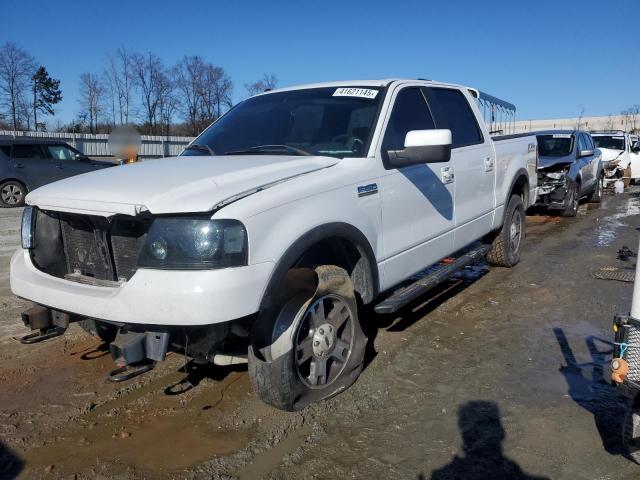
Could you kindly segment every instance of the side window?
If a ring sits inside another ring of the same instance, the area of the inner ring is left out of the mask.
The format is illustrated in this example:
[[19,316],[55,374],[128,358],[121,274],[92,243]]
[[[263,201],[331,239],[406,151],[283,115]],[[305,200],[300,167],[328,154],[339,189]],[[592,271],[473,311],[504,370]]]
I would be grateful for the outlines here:
[[71,161],[76,160],[75,152],[74,152],[69,148],[65,146],[59,145],[49,145],[47,147],[49,152],[49,156],[55,160],[67,161]]
[[17,158],[22,158],[26,159],[28,158],[41,159],[45,159],[42,149],[40,145],[17,144],[13,146],[12,157]]
[[578,148],[578,152],[582,151],[583,150],[588,150],[590,149],[587,142],[586,137],[583,133],[579,135]]
[[388,123],[386,129],[382,146],[382,150],[385,157],[388,150],[400,150],[404,148],[404,143],[406,135],[409,131],[435,129],[435,124],[423,95],[419,87],[409,87],[400,91],[396,97],[394,106]]
[[5,155],[5,156],[10,157],[11,147],[10,145],[0,145],[0,152]]
[[595,148],[592,137],[588,134],[584,134],[588,149],[592,150],[596,149]]
[[450,129],[452,133],[452,148],[466,146],[483,143],[483,137],[475,116],[462,92],[458,90],[439,88],[425,88],[425,92],[438,129]]

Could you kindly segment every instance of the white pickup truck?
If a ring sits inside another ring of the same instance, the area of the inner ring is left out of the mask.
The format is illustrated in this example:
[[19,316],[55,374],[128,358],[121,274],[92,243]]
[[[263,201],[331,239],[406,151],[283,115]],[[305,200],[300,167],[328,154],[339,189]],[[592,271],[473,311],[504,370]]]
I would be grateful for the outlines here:
[[[179,157],[122,166],[72,178],[39,188],[28,195],[22,226],[22,247],[12,258],[10,280],[13,293],[36,303],[22,318],[34,332],[22,338],[26,344],[61,335],[73,320],[108,342],[119,367],[108,377],[117,382],[148,370],[170,350],[182,352],[197,362],[227,363],[247,360],[254,389],[263,400],[278,408],[291,410],[340,392],[353,383],[361,371],[367,339],[361,325],[371,321],[363,306],[372,305],[377,313],[393,313],[457,270],[485,256],[492,265],[511,267],[519,261],[524,235],[524,211],[536,201],[537,144],[535,135],[491,138],[476,104],[477,89],[416,79],[324,83],[269,91],[243,101],[203,132]],[[434,264],[427,276],[414,276]],[[440,263],[443,258],[454,255],[456,260]]]

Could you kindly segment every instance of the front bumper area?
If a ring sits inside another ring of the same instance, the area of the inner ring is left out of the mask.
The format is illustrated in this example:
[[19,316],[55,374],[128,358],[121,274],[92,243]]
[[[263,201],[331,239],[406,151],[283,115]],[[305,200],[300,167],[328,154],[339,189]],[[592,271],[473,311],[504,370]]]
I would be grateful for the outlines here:
[[96,319],[131,324],[174,325],[181,326],[213,324],[232,320],[250,315],[258,311],[262,296],[274,267],[274,263],[268,262],[253,265],[215,270],[181,271],[138,269],[131,279],[119,286],[111,287],[87,285],[58,278],[42,272],[34,266],[27,251],[20,249],[12,256],[10,277],[11,289],[15,295],[55,309]]
[[558,180],[544,179],[546,180],[538,180],[538,194],[535,206],[545,207],[551,209],[564,209],[566,206],[566,200],[568,189],[566,178]]

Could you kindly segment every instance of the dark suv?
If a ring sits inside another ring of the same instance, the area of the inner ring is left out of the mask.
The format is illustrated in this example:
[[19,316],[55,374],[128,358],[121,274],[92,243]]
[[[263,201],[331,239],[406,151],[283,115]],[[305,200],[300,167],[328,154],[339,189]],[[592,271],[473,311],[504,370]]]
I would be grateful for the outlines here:
[[66,143],[59,141],[28,139],[0,139],[0,207],[12,207],[24,205],[25,197],[29,191],[46,184],[72,176],[115,165],[114,163],[92,160]]
[[539,157],[538,174],[538,197],[536,205],[546,207],[551,210],[559,210],[563,216],[576,216],[579,201],[585,198],[592,202],[597,203],[601,201],[604,184],[604,170],[601,151],[595,147],[592,137],[589,133],[577,130],[550,130],[535,133],[537,137]]

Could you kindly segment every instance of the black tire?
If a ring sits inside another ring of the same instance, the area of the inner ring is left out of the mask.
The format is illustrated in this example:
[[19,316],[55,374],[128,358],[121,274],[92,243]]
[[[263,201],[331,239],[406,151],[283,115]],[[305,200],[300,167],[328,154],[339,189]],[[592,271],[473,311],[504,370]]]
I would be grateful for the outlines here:
[[86,332],[108,344],[112,342],[115,338],[118,330],[117,327],[108,323],[90,319],[86,319],[77,322],[80,327]]
[[17,207],[21,207],[25,205],[25,199],[27,192],[26,188],[20,181],[11,180],[0,183],[0,207],[6,208]]
[[493,266],[506,267],[512,267],[520,261],[520,254],[525,235],[525,211],[523,202],[521,197],[517,195],[512,195],[507,206],[502,227],[496,236],[492,239],[491,249],[486,256],[488,263]]
[[571,183],[567,192],[566,199],[566,205],[565,209],[561,211],[561,215],[565,217],[576,217],[579,203],[579,184],[575,183]]
[[266,311],[258,320],[249,350],[249,372],[253,387],[262,401],[278,409],[289,411],[300,410],[309,404],[335,395],[352,385],[362,371],[367,341],[358,319],[357,303],[350,277],[343,268],[323,264],[314,270],[306,269],[316,279],[315,288],[300,288],[300,284],[311,283],[285,281],[279,296],[285,297],[284,303],[271,314]]
[[596,185],[594,189],[589,198],[589,202],[594,203],[600,203],[602,199],[604,187],[604,173],[600,172],[596,180]]

